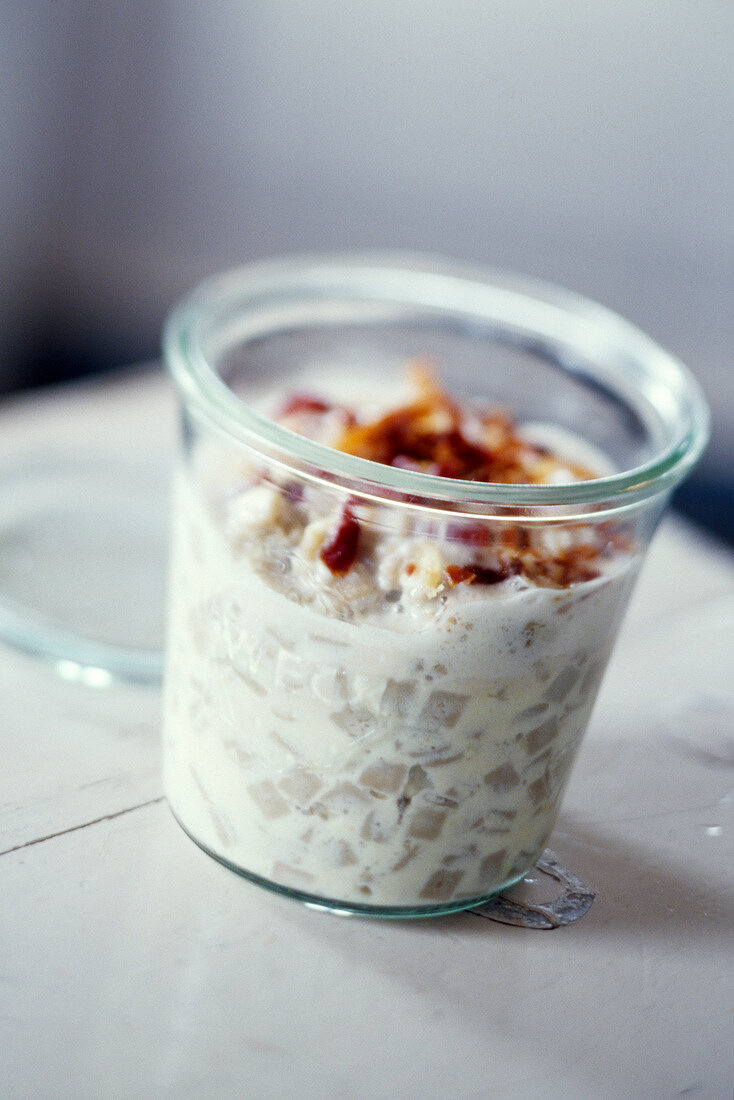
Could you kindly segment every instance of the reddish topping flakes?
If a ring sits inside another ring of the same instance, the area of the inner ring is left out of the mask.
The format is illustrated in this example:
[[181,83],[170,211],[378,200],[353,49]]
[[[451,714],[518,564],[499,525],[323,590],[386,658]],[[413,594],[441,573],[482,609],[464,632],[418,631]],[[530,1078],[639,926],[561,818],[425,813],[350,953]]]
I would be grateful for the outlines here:
[[473,564],[469,566],[463,566],[449,565],[445,571],[450,586],[454,587],[461,583],[471,584],[476,583],[484,585],[491,585],[503,582],[511,576],[516,575],[522,571],[521,563],[516,559],[502,564],[499,568],[486,567],[479,564]]
[[[411,373],[419,395],[411,402],[371,421],[361,423],[353,411],[306,393],[296,393],[284,402],[278,417],[295,430],[312,435],[330,414],[339,414],[327,433],[335,449],[382,464],[447,477],[493,483],[524,484],[549,484],[559,475],[585,481],[596,476],[590,469],[565,461],[548,450],[521,438],[506,411],[494,407],[483,410],[463,408],[441,388],[431,371],[422,363],[415,363]],[[600,576],[593,563],[602,555],[626,547],[623,536],[609,526],[600,530],[605,539],[550,552],[545,545],[533,545],[528,529],[516,524],[497,526],[479,521],[475,523],[450,523],[446,529],[447,540],[472,547],[478,556],[488,551],[494,564],[449,565],[444,572],[445,583],[452,588],[460,584],[496,585],[519,573],[540,586],[563,587]],[[360,526],[348,503],[343,509],[337,525],[321,547],[320,558],[335,576],[347,575],[359,552]],[[301,502],[296,486],[286,492],[292,503]],[[417,568],[411,561],[404,570],[410,576]]]
[[345,575],[353,564],[357,554],[360,534],[360,527],[351,510],[350,505],[344,505],[339,522],[335,530],[322,547],[319,557],[334,575]]
[[343,431],[335,446],[344,452],[384,464],[446,477],[496,483],[546,483],[555,470],[570,468],[574,477],[582,480],[592,478],[593,472],[575,465],[570,466],[550,454],[547,448],[536,446],[518,435],[511,419],[503,409],[491,408],[478,412],[464,409],[442,389],[426,366],[414,363],[412,375],[419,394],[415,401],[390,412],[375,421],[360,424],[357,419]]
[[476,579],[476,575],[471,568],[451,565],[446,568],[445,573],[451,587],[454,587],[461,583],[471,583]]
[[332,444],[338,450],[383,464],[444,477],[495,483],[546,484],[560,469],[579,481],[595,477],[593,471],[557,458],[546,447],[534,445],[519,435],[507,411],[494,407],[479,410],[462,407],[445,392],[425,364],[413,363],[411,374],[418,393],[415,400],[372,421],[360,422],[355,412],[307,393],[296,393],[285,401],[278,413],[278,419],[296,421],[288,426],[311,435],[309,420],[337,412],[344,426]]

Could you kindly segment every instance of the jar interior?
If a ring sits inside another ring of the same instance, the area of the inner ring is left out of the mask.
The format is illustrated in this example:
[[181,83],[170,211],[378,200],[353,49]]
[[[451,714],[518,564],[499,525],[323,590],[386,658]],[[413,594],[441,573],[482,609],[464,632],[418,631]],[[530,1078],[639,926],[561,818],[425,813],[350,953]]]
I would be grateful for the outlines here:
[[616,470],[632,469],[650,461],[664,443],[665,428],[659,412],[643,390],[626,393],[577,350],[468,316],[420,312],[398,305],[376,307],[374,303],[344,302],[339,306],[314,301],[280,309],[275,317],[270,309],[260,317],[262,332],[257,332],[257,316],[219,329],[204,343],[208,359],[230,390],[246,403],[255,402],[274,387],[318,390],[319,386],[349,403],[350,392],[358,395],[366,384],[382,395],[401,389],[409,363],[417,359],[429,363],[443,387],[463,401],[495,402],[509,410],[518,423],[547,422],[575,434],[583,424],[584,439],[608,458]]

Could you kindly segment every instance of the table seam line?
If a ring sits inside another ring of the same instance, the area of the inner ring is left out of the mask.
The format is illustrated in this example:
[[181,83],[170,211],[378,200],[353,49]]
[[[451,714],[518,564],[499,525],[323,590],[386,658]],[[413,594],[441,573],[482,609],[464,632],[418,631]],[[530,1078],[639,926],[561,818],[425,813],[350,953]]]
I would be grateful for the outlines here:
[[4,850],[0,851],[0,857],[22,850],[26,848],[88,827],[106,821],[113,820],[128,813],[160,803],[165,800],[165,795],[104,815],[92,820],[68,827],[59,831],[29,840]]

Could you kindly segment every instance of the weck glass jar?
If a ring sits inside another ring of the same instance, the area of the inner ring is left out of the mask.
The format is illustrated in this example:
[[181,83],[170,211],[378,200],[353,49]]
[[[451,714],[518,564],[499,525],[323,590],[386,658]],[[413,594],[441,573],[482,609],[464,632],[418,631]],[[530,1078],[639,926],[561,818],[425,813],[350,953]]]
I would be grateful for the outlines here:
[[[165,787],[172,810],[187,833],[214,858],[258,884],[328,909],[386,916],[436,915],[476,905],[524,877],[546,845],[643,553],[670,493],[698,458],[707,437],[707,412],[697,384],[679,363],[621,318],[577,296],[513,276],[466,270],[436,260],[374,256],[308,257],[256,265],[209,280],[172,313],[165,330],[165,355],[182,403],[182,450],[175,484],[164,724]],[[527,451],[543,476],[496,481],[457,475],[467,454],[500,453]],[[422,362],[423,394],[405,403],[405,363]],[[313,425],[329,419],[351,441],[345,450],[328,445]],[[416,432],[435,449],[442,461],[416,461]],[[387,458],[353,445],[356,439],[392,447]],[[508,410],[524,443],[509,445]]]

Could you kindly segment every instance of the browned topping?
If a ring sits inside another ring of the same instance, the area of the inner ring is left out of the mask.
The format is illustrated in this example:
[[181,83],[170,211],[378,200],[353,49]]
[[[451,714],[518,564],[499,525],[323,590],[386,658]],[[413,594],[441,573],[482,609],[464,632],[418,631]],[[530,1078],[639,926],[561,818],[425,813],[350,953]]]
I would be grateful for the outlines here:
[[[580,481],[596,477],[592,470],[567,461],[521,437],[506,411],[495,407],[482,410],[463,408],[444,391],[427,365],[417,362],[410,371],[418,394],[415,400],[374,420],[361,422],[353,411],[327,402],[312,394],[297,393],[286,400],[279,411],[279,419],[297,431],[318,436],[325,424],[335,449],[386,465],[447,477],[493,483],[548,484],[561,474]],[[550,551],[543,538],[538,539],[529,526],[477,520],[469,523],[449,522],[445,532],[447,541],[471,547],[478,557],[489,557],[489,563],[451,564],[444,570],[444,582],[451,589],[461,584],[496,585],[519,573],[537,585],[562,588],[600,576],[598,564],[602,556],[631,549],[629,536],[615,525],[603,524],[573,542],[568,548]],[[343,576],[350,570],[359,553],[360,525],[348,503],[321,549],[320,558],[334,575]],[[285,490],[291,503],[300,503],[302,491],[296,482]],[[414,561],[404,567],[404,574],[410,576],[418,569]],[[338,414],[328,423],[323,418],[330,413]]]
[[545,484],[561,469],[577,480],[587,480],[596,476],[592,470],[557,458],[547,448],[533,444],[518,434],[511,418],[503,408],[491,407],[479,410],[463,407],[442,389],[427,363],[417,362],[411,366],[411,377],[417,391],[416,399],[376,419],[361,422],[354,411],[307,393],[297,393],[286,399],[276,416],[294,430],[312,434],[314,420],[333,412],[343,427],[331,445],[344,452],[386,465],[447,477],[492,483]]
[[547,482],[555,469],[570,469],[574,477],[581,480],[594,477],[593,471],[555,459],[546,449],[532,444],[518,435],[511,419],[503,409],[491,408],[470,415],[441,388],[428,368],[422,364],[415,364],[411,373],[419,393],[415,401],[390,412],[375,421],[361,423],[355,418],[333,445],[341,451],[384,464],[446,477],[485,482],[522,484]]
[[451,587],[454,587],[461,583],[472,583],[476,576],[470,568],[454,565],[450,565],[446,568],[445,573]]
[[600,570],[587,565],[576,559],[576,550],[570,550],[556,556],[544,558],[540,556],[535,556],[523,561],[522,572],[527,578],[540,586],[547,587],[559,587],[563,588],[573,584],[591,580],[600,576]]
[[445,571],[448,582],[452,588],[461,583],[471,584],[476,582],[485,585],[491,585],[499,583],[521,572],[522,568],[520,561],[516,559],[502,564],[499,568],[486,567],[479,564],[473,564],[469,566],[463,566],[449,565]]
[[343,575],[347,573],[353,564],[357,554],[360,532],[360,527],[349,506],[345,505],[336,529],[322,547],[319,557],[334,575]]

